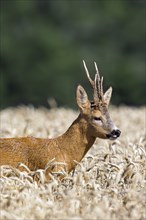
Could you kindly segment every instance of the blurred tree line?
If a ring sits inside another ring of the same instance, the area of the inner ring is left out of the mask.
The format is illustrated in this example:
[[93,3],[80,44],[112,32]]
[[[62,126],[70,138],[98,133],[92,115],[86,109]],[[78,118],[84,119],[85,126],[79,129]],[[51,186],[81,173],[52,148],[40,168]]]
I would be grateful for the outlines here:
[[91,74],[93,77],[95,72],[93,62],[96,61],[100,72],[104,77],[104,88],[107,89],[111,84],[114,90],[112,99],[112,103],[116,105],[122,104],[133,105],[145,105],[145,1],[139,0],[135,1],[125,0],[73,0],[69,1],[65,0],[54,0],[50,1],[38,0],[16,0],[1,0],[0,16],[1,32],[1,51],[0,55],[1,69],[0,87],[1,109],[10,106],[14,106],[19,104],[48,105],[47,99],[54,98],[59,106],[64,106],[75,107],[75,91],[76,87],[80,82],[91,96],[91,89],[83,68],[82,59],[85,59],[86,63]]

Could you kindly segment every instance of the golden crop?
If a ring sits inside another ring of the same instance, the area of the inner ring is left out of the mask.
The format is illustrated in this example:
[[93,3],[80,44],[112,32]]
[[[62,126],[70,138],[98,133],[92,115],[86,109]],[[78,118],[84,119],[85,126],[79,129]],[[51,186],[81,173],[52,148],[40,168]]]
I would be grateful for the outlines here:
[[[2,220],[7,219],[70,219],[102,219],[106,220],[117,219],[122,220],[129,219],[145,219],[145,200],[146,196],[145,179],[145,161],[146,155],[145,151],[146,131],[145,119],[146,107],[139,108],[121,107],[111,107],[110,112],[113,119],[116,124],[120,129],[122,133],[119,139],[115,141],[103,140],[98,140],[98,144],[95,143],[83,160],[77,166],[75,171],[66,176],[62,181],[58,180],[54,174],[49,183],[44,183],[44,170],[38,170],[34,172],[30,171],[24,164],[19,164],[29,172],[21,172],[14,168],[6,166],[1,166],[1,182],[0,186],[1,190],[1,207],[0,216]],[[55,137],[63,133],[77,116],[77,112],[69,109],[58,108],[49,110],[42,108],[36,109],[32,107],[24,107],[10,108],[1,111],[0,127],[1,129],[1,137],[35,136],[36,137]]]

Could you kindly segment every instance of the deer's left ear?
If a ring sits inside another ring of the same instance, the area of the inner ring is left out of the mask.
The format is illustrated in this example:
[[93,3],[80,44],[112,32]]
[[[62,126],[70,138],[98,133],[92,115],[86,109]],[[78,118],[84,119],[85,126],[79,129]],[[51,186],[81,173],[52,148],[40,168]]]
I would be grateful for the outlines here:
[[109,105],[112,93],[112,87],[110,87],[104,94],[104,100],[108,107],[108,105]]

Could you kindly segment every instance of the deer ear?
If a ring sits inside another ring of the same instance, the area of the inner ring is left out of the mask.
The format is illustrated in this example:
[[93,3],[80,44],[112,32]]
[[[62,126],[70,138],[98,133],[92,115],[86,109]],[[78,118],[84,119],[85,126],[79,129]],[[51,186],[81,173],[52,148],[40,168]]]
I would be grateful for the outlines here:
[[112,87],[110,87],[104,94],[104,100],[108,107],[108,105],[109,105],[112,93]]
[[82,86],[80,85],[78,85],[76,92],[76,97],[77,103],[80,109],[83,110],[89,107],[90,103],[88,99],[87,93],[86,92]]

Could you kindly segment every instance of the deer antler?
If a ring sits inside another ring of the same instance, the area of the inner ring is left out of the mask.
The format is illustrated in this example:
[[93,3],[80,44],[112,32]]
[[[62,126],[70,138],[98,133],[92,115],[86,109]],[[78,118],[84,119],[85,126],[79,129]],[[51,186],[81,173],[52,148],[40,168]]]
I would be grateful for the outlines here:
[[97,66],[96,62],[94,62],[95,67],[97,76],[98,88],[98,94],[99,100],[102,100],[103,102],[103,77],[100,78],[99,72]]
[[103,81],[103,76],[100,80],[100,77],[96,62],[94,62],[95,67],[96,71],[95,77],[94,80],[94,82],[91,78],[86,65],[85,61],[83,59],[83,63],[86,73],[87,77],[93,89],[93,99],[95,104],[97,104],[101,99],[103,102],[103,85],[102,87]]

